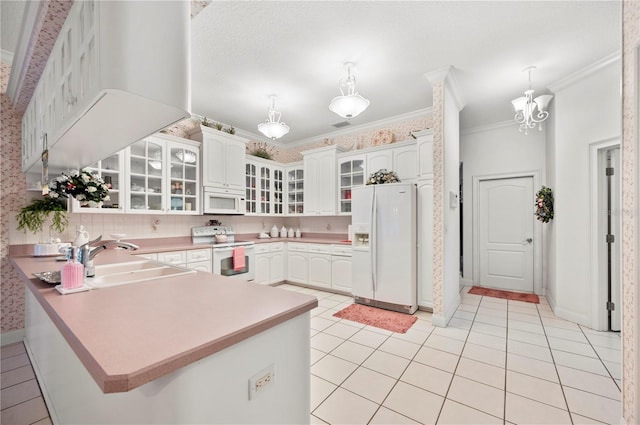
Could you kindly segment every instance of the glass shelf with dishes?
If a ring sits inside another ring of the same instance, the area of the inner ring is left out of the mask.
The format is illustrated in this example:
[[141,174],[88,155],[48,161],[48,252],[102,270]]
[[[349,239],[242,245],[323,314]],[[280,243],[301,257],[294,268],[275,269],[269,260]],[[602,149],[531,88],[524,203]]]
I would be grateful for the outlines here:
[[245,214],[250,215],[260,214],[269,215],[279,215],[283,214],[284,208],[284,203],[283,180],[284,176],[283,169],[272,161],[259,158],[247,158],[245,170]]
[[73,213],[120,213],[124,212],[124,208],[123,189],[122,185],[124,180],[124,151],[120,151],[100,161],[85,168],[95,175],[103,179],[109,190],[109,200],[105,200],[101,208],[94,208],[86,206],[81,206],[79,202],[70,197],[69,207],[69,211]]
[[304,170],[302,164],[287,169],[287,215],[300,215],[304,213]]
[[165,161],[163,160],[164,148],[163,143],[148,138],[134,143],[129,148],[128,161],[130,173],[129,172],[128,187],[129,194],[127,201],[127,211],[135,213],[159,212],[163,211],[165,179],[163,175]]
[[169,208],[171,212],[182,212],[190,214],[199,211],[198,187],[199,165],[199,149],[192,147],[170,142],[168,142],[169,161],[170,165],[169,173],[170,177],[170,203]]
[[361,158],[345,158],[340,161],[338,165],[340,174],[339,179],[339,190],[339,214],[351,214],[351,206],[352,188],[364,185],[365,183],[365,161]]

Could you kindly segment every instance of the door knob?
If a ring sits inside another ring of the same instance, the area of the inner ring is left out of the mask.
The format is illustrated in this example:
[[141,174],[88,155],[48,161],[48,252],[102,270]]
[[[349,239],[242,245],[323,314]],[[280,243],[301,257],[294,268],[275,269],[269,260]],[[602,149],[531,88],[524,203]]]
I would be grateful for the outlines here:
[[523,245],[525,244],[529,244],[531,243],[533,239],[531,238],[527,238],[523,241]]

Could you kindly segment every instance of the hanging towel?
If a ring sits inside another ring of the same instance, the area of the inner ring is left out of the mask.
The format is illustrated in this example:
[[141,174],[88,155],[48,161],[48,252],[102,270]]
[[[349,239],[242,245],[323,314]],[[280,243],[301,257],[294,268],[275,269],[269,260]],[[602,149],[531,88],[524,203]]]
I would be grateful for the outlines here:
[[234,271],[239,271],[245,268],[246,267],[245,258],[245,248],[242,246],[233,249],[233,267]]

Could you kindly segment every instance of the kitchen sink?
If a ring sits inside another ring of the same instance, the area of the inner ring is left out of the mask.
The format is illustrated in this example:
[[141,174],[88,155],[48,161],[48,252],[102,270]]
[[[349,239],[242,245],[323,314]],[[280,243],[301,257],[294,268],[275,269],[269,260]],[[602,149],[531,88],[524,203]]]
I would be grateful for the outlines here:
[[133,283],[179,276],[187,274],[195,273],[195,271],[180,267],[157,262],[150,260],[132,262],[97,266],[95,268],[95,276],[86,279],[85,284],[93,288],[103,288]]

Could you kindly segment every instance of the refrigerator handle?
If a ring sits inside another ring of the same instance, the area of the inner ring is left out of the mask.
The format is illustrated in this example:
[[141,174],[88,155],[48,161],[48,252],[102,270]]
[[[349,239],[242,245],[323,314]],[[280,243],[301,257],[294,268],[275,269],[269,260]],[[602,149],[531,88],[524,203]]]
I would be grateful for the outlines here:
[[370,233],[369,237],[371,265],[372,284],[374,293],[374,297],[377,289],[377,265],[376,261],[377,255],[376,248],[377,248],[376,244],[377,216],[377,207],[376,192],[375,187],[373,191],[371,210]]

